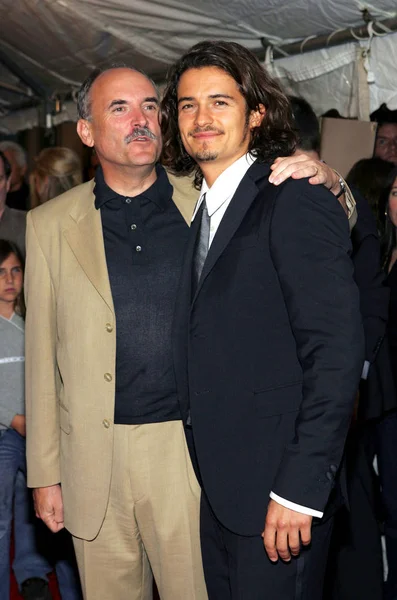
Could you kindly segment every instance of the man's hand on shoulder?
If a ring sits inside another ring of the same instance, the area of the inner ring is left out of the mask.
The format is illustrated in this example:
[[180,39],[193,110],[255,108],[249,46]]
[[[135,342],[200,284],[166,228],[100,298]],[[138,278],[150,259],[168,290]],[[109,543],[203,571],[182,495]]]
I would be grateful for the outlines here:
[[61,487],[59,483],[48,487],[36,488],[33,491],[33,496],[36,516],[44,521],[44,522],[51,531],[55,533],[64,528],[63,505]]
[[285,507],[273,500],[270,500],[267,513],[264,532],[262,534],[266,551],[271,561],[276,562],[279,558],[287,562],[291,560],[291,556],[297,556],[300,551],[301,545],[310,545],[311,537],[312,516],[295,511]]
[[[271,166],[272,173],[269,178],[270,183],[276,185],[280,184],[290,177],[294,179],[309,178],[309,183],[313,185],[323,185],[335,195],[336,195],[342,190],[339,181],[339,175],[325,163],[310,156],[304,153],[300,153],[289,157],[278,157]],[[349,213],[348,208],[346,203],[345,194],[341,194],[338,199],[347,216]]]

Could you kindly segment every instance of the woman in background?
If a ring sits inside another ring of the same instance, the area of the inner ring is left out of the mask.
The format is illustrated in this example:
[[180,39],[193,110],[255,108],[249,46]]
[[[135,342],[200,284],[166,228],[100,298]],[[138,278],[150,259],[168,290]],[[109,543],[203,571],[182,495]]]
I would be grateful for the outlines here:
[[[384,512],[384,528],[388,567],[388,574],[385,591],[385,600],[395,600],[397,596],[397,411],[392,411],[379,424],[377,428],[377,451],[382,501]],[[390,290],[389,318],[387,328],[391,366],[395,385],[397,390],[397,240],[396,236],[397,218],[397,167],[390,173],[390,182],[381,195],[379,203],[379,216],[384,224],[384,233],[381,240],[382,246],[382,263],[386,276],[386,283]]]
[[389,176],[389,181],[387,186],[382,192],[379,203],[379,218],[383,221],[384,233],[381,239],[383,264],[385,271],[390,275],[397,257],[397,238],[396,234],[397,220],[397,168],[395,167]]
[[54,147],[43,149],[35,159],[35,164],[29,178],[30,186],[31,209],[65,192],[71,188],[82,183],[82,166],[79,156],[72,150],[65,147]]
[[383,191],[390,183],[391,172],[396,168],[393,164],[376,157],[363,159],[353,165],[346,178],[348,185],[361,193],[368,203],[376,220],[379,236],[383,235],[384,220],[383,215],[379,214],[379,206],[380,197]]

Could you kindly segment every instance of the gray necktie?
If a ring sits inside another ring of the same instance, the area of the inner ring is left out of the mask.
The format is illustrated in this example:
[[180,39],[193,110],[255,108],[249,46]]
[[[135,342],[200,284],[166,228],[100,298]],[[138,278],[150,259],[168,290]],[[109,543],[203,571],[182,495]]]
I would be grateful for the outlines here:
[[193,260],[194,278],[194,285],[197,287],[208,252],[209,247],[210,229],[210,219],[207,208],[206,197],[204,194],[202,205],[203,205],[202,210],[200,228],[198,236]]

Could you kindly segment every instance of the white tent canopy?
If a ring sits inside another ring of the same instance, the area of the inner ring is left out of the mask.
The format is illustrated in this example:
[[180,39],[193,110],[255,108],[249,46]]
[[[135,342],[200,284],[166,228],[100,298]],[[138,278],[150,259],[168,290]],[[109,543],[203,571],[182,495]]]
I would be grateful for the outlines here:
[[[34,96],[68,98],[94,67],[122,62],[143,70],[159,81],[163,80],[170,64],[193,44],[204,39],[222,39],[239,42],[254,51],[261,51],[263,38],[275,46],[308,39],[312,36],[328,34],[332,37],[334,31],[364,24],[361,11],[366,8],[376,22],[397,16],[396,0],[372,0],[373,4],[354,0],[127,0],[0,0],[0,128],[4,131],[13,132],[37,125],[39,118],[37,108],[26,110]],[[366,56],[369,42],[350,44],[275,60],[268,56],[268,67],[293,92],[307,98],[319,113],[330,108],[337,108],[345,116],[366,116],[386,101],[391,109],[397,108],[397,33],[374,38],[370,44],[371,52]],[[66,102],[54,122],[76,118],[73,102]],[[19,106],[25,110],[15,110]]]

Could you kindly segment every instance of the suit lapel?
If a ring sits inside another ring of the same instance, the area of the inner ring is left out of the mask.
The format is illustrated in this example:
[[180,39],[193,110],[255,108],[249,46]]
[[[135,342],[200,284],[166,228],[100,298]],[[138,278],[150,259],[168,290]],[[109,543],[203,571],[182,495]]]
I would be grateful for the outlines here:
[[113,313],[114,311],[112,296],[107,268],[100,211],[95,208],[95,199],[92,186],[87,197],[79,199],[73,207],[70,213],[70,225],[64,231],[64,235],[81,267],[95,288]]
[[259,191],[256,181],[268,175],[268,168],[262,164],[255,162],[250,168],[240,183],[220,224],[214,238],[208,253],[193,301],[194,302],[199,292],[204,281],[231,240]]
[[168,171],[167,170],[167,175],[170,182],[173,187],[173,195],[172,197],[175,204],[189,226],[190,226],[192,217],[199,195],[199,191],[193,187],[194,178],[191,176],[177,177]]

